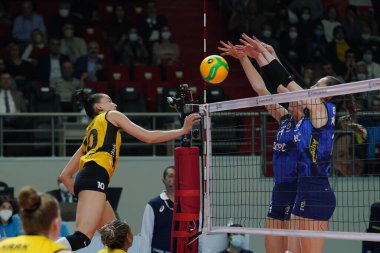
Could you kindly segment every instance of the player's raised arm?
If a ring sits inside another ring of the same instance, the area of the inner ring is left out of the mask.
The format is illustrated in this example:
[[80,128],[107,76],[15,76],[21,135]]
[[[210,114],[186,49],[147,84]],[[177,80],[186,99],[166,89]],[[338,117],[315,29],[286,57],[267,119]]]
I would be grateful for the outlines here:
[[[264,81],[261,76],[253,65],[250,60],[247,56],[246,50],[250,50],[246,46],[240,45],[235,46],[228,41],[227,43],[220,40],[222,46],[217,48],[223,52],[222,55],[229,55],[239,60],[248,79],[252,87],[256,93],[260,96],[270,95],[271,94],[266,87]],[[279,104],[274,104],[272,105],[267,105],[266,108],[277,121],[280,121],[281,117],[288,114],[288,111]],[[264,57],[261,55],[256,56],[260,61],[259,65],[264,63],[260,62],[265,61]]]
[[139,126],[134,123],[127,117],[123,114],[117,111],[110,111],[107,116],[107,118],[111,123],[127,132],[127,133],[144,142],[149,143],[153,143],[164,142],[173,139],[177,138],[188,133],[191,129],[194,124],[200,122],[200,115],[195,113],[188,115],[185,119],[183,127],[179,129],[170,130],[166,131],[161,131],[155,130],[153,131],[147,130]]

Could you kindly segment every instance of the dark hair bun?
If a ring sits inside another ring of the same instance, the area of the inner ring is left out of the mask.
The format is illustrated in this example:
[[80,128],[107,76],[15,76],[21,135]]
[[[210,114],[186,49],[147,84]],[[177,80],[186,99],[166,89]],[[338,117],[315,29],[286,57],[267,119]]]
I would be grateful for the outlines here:
[[75,91],[74,96],[75,101],[77,101],[81,103],[83,105],[84,105],[88,102],[89,96],[89,95],[84,89],[80,89]]

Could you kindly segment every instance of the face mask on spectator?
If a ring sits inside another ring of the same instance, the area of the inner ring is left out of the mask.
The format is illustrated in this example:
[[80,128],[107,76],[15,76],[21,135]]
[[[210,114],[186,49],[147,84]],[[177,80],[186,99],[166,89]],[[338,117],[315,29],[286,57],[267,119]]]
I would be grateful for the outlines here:
[[130,33],[129,36],[129,40],[132,42],[136,42],[138,40],[138,36],[137,33]]
[[162,32],[162,33],[161,35],[163,39],[169,39],[171,36],[171,32]]
[[366,74],[362,73],[358,73],[357,76],[358,81],[362,81],[367,79],[367,78]]
[[243,245],[244,243],[244,239],[243,235],[232,235],[231,238],[231,242],[230,242],[233,247],[236,248],[240,249]]
[[296,39],[298,36],[298,32],[292,31],[290,32],[289,33],[289,37],[292,39]]
[[365,33],[361,35],[362,39],[367,40],[371,39],[370,38],[370,34],[366,33]]
[[368,54],[363,54],[363,62],[364,60],[367,64],[368,63],[372,62],[373,56],[374,55],[370,54],[366,53]]
[[59,15],[63,18],[69,17],[68,16],[70,12],[68,9],[59,9]]
[[264,37],[269,38],[271,37],[272,33],[272,31],[270,30],[264,30],[262,34],[263,34]]
[[307,13],[301,15],[301,16],[304,21],[306,21],[310,20],[311,17],[310,14],[305,14]]
[[9,220],[13,213],[11,210],[1,210],[0,213],[0,218],[7,222]]

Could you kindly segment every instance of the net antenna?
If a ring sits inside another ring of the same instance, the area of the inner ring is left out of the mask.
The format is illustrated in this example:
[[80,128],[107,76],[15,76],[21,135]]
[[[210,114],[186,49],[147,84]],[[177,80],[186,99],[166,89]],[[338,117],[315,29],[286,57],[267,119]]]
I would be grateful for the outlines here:
[[[204,209],[203,216],[203,233],[238,233],[302,237],[316,237],[332,239],[339,239],[369,241],[380,241],[379,234],[365,233],[370,221],[369,215],[371,204],[380,201],[380,187],[379,178],[371,176],[361,177],[354,176],[344,177],[337,176],[334,172],[329,179],[336,196],[337,204],[333,217],[329,221],[329,231],[321,231],[281,229],[273,229],[263,228],[266,217],[273,186],[273,178],[265,176],[266,167],[271,159],[268,155],[272,150],[270,138],[273,138],[278,128],[277,122],[270,123],[271,116],[267,113],[258,113],[258,107],[268,105],[327,97],[343,98],[348,94],[352,94],[357,98],[369,101],[374,91],[380,90],[380,78],[280,94],[225,101],[200,105],[200,111],[204,118],[204,136],[205,140],[204,175],[205,186],[203,200]],[[230,227],[226,224],[231,221],[243,225],[243,227]],[[335,129],[335,137],[345,131]],[[362,111],[359,115],[366,116]]]

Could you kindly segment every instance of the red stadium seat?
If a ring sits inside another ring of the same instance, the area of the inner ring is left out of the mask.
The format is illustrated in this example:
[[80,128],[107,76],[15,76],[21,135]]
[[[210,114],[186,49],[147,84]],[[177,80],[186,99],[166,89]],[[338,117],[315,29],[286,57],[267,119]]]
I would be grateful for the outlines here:
[[86,83],[85,86],[87,88],[93,88],[95,89],[97,93],[104,93],[108,94],[109,92],[109,86],[107,81],[97,81],[99,82],[94,82]]
[[108,79],[109,80],[113,82],[118,81],[126,81],[126,82],[130,81],[129,73],[129,69],[127,66],[123,65],[111,65],[107,67]]

